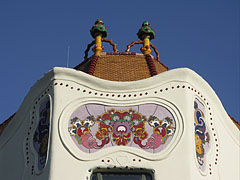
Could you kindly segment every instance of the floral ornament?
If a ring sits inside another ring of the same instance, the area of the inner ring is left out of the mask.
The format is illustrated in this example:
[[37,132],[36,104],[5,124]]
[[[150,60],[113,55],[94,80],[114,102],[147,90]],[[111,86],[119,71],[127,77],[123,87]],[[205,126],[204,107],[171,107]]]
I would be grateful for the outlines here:
[[134,136],[138,137],[143,140],[147,138],[147,134],[145,130],[144,129],[144,121],[146,121],[146,117],[136,113],[134,110],[125,111],[121,112],[122,111],[116,111],[112,109],[100,116],[98,116],[97,120],[99,124],[99,129],[97,133],[96,134],[96,138],[100,140],[106,139],[105,143],[106,142],[109,143],[109,137],[111,134],[113,142],[117,145],[121,145],[125,146],[126,145],[130,142],[132,135],[133,132]]
[[196,153],[198,164],[199,164],[201,169],[204,169],[204,164],[206,160],[206,156],[205,156],[208,150],[208,146],[210,141],[210,137],[205,124],[204,119],[204,113],[198,108],[198,104],[195,100],[194,105],[195,112],[194,110],[194,115],[195,137],[195,141]]
[[175,121],[169,117],[165,117],[165,118],[161,120],[156,116],[151,116],[148,118],[144,115],[132,109],[118,110],[113,108],[95,118],[93,116],[89,116],[82,120],[77,117],[72,118],[69,123],[71,124],[68,129],[70,134],[76,141],[79,147],[84,151],[87,149],[99,149],[104,147],[115,146],[132,146],[136,147],[136,145],[140,148],[150,152],[154,150],[153,152],[157,152],[161,151],[161,145],[169,143],[168,138],[174,135],[175,131]]
[[91,127],[95,124],[94,117],[95,116],[88,116],[86,119],[82,120],[76,117],[75,116],[72,120],[71,118],[71,127],[69,127],[69,132],[71,136],[75,137],[79,144],[81,144],[86,148],[88,149],[92,148],[97,149],[102,148],[98,145],[97,144],[95,137],[94,139],[91,133],[90,128]]
[[149,125],[155,129],[153,129],[153,133],[151,136],[147,141],[145,145],[144,145],[137,140],[136,141],[135,143],[139,145],[141,148],[148,149],[157,149],[160,145],[165,143],[168,138],[174,134],[175,130],[175,128],[171,126],[173,122],[173,120],[168,117],[162,120],[160,120],[155,116],[150,116],[148,120]]

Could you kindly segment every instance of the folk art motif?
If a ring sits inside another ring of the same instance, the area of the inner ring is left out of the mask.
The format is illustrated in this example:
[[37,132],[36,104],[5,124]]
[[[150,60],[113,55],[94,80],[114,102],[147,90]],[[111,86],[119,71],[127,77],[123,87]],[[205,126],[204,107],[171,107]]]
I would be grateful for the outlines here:
[[33,139],[33,146],[37,154],[38,168],[39,171],[41,171],[45,166],[47,158],[48,143],[49,137],[49,130],[50,112],[50,102],[48,97],[44,102],[41,103],[39,110],[39,122],[34,134]]
[[148,152],[156,153],[164,149],[171,140],[176,128],[176,123],[172,115],[165,107],[154,104],[150,104],[128,107],[111,107],[98,104],[87,104],[79,107],[72,115],[69,121],[69,125],[68,129],[71,136],[77,146],[84,152],[92,153],[104,148],[115,146],[128,146],[142,149]]
[[194,117],[195,135],[195,141],[196,155],[199,169],[203,172],[205,171],[206,167],[206,156],[209,150],[210,146],[210,138],[208,130],[206,126],[205,121],[204,110],[205,110],[203,105],[196,99],[195,98],[194,107]]

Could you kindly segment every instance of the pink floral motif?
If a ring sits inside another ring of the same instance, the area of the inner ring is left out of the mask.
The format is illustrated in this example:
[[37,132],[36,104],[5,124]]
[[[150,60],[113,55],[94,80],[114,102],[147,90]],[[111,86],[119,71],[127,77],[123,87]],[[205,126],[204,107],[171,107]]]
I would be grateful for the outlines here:
[[155,133],[153,134],[152,135],[147,141],[145,149],[146,148],[155,149],[159,147],[161,145],[162,141],[161,142],[162,139],[163,138],[156,133]]
[[88,149],[92,149],[92,148],[96,149],[100,149],[102,147],[98,145],[97,144],[96,139],[92,137],[93,136],[89,133],[86,133],[88,134],[84,134],[86,135],[82,137],[82,145]]

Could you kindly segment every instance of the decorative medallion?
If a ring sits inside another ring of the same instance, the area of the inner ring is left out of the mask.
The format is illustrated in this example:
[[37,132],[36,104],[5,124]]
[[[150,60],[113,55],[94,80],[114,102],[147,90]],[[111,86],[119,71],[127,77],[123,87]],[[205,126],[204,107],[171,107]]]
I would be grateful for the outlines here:
[[137,148],[139,148],[148,152],[155,153],[162,151],[167,146],[171,140],[176,128],[176,123],[172,115],[165,107],[155,104],[146,104],[128,107],[112,107],[99,104],[86,104],[88,105],[83,105],[76,109],[69,119],[68,127],[69,133],[78,148],[85,152],[92,153],[104,148],[115,146],[127,146]]
[[38,170],[41,171],[45,166],[47,158],[47,154],[49,137],[49,130],[50,112],[50,102],[49,97],[41,103],[39,110],[39,122],[34,134],[33,139],[33,146],[37,154]]
[[210,143],[209,145],[210,139],[210,138],[208,130],[205,123],[205,118],[204,113],[205,109],[204,107],[199,100],[195,99],[194,104],[194,117],[195,135],[195,141],[196,155],[199,169],[203,172],[205,171],[206,167],[206,157],[208,152],[210,148]]

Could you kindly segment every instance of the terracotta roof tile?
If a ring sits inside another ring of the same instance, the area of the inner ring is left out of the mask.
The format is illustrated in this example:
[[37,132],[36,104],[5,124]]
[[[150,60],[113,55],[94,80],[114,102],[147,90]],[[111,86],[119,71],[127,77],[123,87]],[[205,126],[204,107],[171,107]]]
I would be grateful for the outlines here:
[[[146,61],[146,57],[142,54],[130,53],[122,52],[124,53],[107,53],[103,54],[98,58],[95,69],[92,75],[106,80],[117,81],[134,81],[151,77],[151,73],[148,65]],[[74,68],[75,69],[88,73],[89,67],[91,63],[91,59],[94,57],[90,58]],[[153,59],[154,64],[156,68],[157,74],[168,70],[168,68],[161,63],[160,64],[157,60]]]

